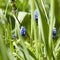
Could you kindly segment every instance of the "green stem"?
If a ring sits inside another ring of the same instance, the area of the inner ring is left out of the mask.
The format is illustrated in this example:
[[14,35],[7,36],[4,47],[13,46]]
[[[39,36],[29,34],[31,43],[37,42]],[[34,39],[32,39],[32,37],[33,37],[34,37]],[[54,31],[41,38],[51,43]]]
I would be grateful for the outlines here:
[[[34,6],[35,8],[34,4],[35,6],[34,0],[30,0],[31,2],[31,37],[33,33],[34,30],[34,38],[36,46],[35,48],[36,50],[36,56],[38,59],[38,42],[37,35],[37,31],[36,22],[34,18]],[[33,37],[32,36],[32,38],[33,38]],[[32,42],[32,41],[31,40],[31,42]]]
[[[38,44],[39,53],[40,57],[39,55],[39,60],[40,60],[42,55],[43,55],[41,49],[42,51],[42,47],[41,43],[42,45],[41,36],[41,27],[39,26],[41,26],[40,22],[40,18],[41,18],[39,14],[38,23],[38,38],[39,46]],[[43,57],[42,56],[42,58],[43,58]]]
[[5,15],[6,16],[7,11],[9,3],[9,0],[8,1],[6,6]]
[[31,4],[31,42],[30,40],[31,44],[31,47],[33,45],[32,41],[33,35],[34,31],[33,33],[34,29],[33,31],[34,23],[34,0],[30,0]]
[[51,0],[51,16],[50,20],[49,33],[49,53],[50,51],[49,56],[49,60],[53,60],[51,59],[52,57],[52,53],[53,55],[52,51],[53,53],[52,48],[52,31],[53,27],[54,15],[54,0]]
[[45,14],[47,20],[48,26],[49,24],[49,20],[47,14],[45,7],[43,3],[43,0],[41,0],[41,4]]

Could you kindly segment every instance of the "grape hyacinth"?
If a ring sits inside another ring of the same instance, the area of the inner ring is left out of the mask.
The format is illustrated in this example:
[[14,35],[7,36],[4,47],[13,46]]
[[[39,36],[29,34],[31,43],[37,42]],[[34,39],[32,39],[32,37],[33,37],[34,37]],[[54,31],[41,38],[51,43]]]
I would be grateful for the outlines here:
[[21,36],[25,36],[26,34],[26,28],[23,26],[21,26],[20,30],[20,34]]
[[17,38],[16,34],[13,34],[12,37],[12,39],[16,39]]
[[39,11],[35,10],[34,15],[35,20],[38,21],[38,12]]
[[53,28],[52,35],[54,40],[56,37],[56,28]]

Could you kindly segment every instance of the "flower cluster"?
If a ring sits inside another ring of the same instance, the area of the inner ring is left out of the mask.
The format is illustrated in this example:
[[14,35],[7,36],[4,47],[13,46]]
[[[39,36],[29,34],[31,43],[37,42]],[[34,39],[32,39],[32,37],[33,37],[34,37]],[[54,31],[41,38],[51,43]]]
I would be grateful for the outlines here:
[[53,28],[52,35],[54,40],[56,37],[56,28]]
[[20,34],[21,36],[25,36],[26,34],[26,28],[23,26],[21,26],[20,30]]
[[39,11],[35,10],[34,15],[35,20],[38,21],[38,12]]

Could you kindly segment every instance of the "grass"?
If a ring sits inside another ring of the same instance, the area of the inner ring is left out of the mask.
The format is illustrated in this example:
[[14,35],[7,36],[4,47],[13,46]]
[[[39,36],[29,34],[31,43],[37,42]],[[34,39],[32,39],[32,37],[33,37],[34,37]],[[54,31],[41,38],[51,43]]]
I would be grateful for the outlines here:
[[[47,1],[42,0],[38,1],[40,0],[23,0],[25,1],[19,0],[14,0],[13,2],[8,0],[8,1],[6,0],[5,3],[3,3],[5,2],[1,0],[1,3],[5,4],[5,5],[0,4],[0,60],[60,60],[60,59],[59,55],[60,57],[59,51],[60,53],[60,36],[58,32],[60,32],[59,28],[60,29],[59,25],[60,27],[60,17],[59,19],[60,14],[59,14],[60,12],[59,2],[60,3],[58,0],[57,1],[55,0],[47,0],[49,1],[45,0]],[[26,32],[27,31],[25,36],[21,36],[20,31],[20,27],[23,26],[26,28]],[[54,40],[52,37],[52,31],[54,27],[55,27],[57,31],[56,36],[56,37]],[[38,14],[38,21],[37,23],[34,17],[34,11],[37,10]],[[16,35],[16,38],[12,38],[13,33],[14,34]],[[18,19],[18,14],[21,17],[19,18]],[[46,7],[47,5],[49,8],[49,9]],[[57,11],[58,8],[58,13]],[[56,1],[56,5],[55,3]],[[13,9],[13,13],[12,11]],[[20,11],[20,15],[19,13]],[[25,8],[22,8],[23,7]],[[47,10],[49,11],[46,11]]]

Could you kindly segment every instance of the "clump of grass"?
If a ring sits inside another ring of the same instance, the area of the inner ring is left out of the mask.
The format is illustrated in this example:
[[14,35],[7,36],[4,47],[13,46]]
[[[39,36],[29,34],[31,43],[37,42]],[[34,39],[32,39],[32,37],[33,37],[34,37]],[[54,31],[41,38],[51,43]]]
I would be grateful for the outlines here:
[[[48,1],[38,0],[12,0],[12,2],[10,1],[9,0],[6,6],[1,7],[0,24],[0,60],[56,60],[60,59],[59,56],[60,56],[59,51],[60,53],[60,45],[59,47],[60,41],[59,41],[60,39],[58,35],[57,37],[58,33],[57,32],[59,31],[59,27],[57,26],[60,26],[59,24],[60,19],[59,17],[60,15],[56,13],[55,8],[58,8],[56,7],[60,8],[59,5],[58,0],[57,1],[53,0]],[[46,11],[47,7],[46,8],[45,4],[49,7],[48,12]],[[20,20],[18,19],[18,15],[20,11]],[[55,1],[57,5],[55,7]],[[2,4],[4,2],[1,0]],[[55,27],[57,29],[52,29]],[[50,15],[51,14],[50,18],[48,15]],[[59,15],[58,17],[57,19],[57,15]],[[58,12],[60,13],[59,9]],[[7,0],[6,0],[5,4],[7,1]],[[5,7],[5,9],[2,8]],[[59,23],[58,24],[58,25],[55,24]],[[12,3],[12,7],[11,5]],[[13,9],[13,13],[12,11]]]

